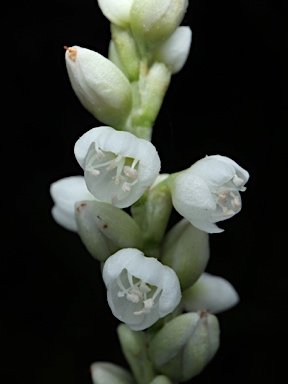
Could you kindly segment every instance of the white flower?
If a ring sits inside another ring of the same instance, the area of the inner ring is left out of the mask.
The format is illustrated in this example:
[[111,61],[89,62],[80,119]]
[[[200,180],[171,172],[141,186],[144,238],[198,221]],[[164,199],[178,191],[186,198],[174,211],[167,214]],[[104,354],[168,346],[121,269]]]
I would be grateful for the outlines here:
[[80,137],[76,143],[74,149],[76,158],[80,165],[85,171],[84,175],[88,189],[96,199],[110,203],[120,208],[128,207],[138,200],[141,196],[153,183],[159,174],[160,168],[160,160],[156,149],[152,143],[146,140],[138,138],[129,132],[121,131],[117,131],[110,127],[98,127],[90,130]]
[[66,177],[52,183],[50,187],[50,194],[54,202],[51,212],[52,216],[57,223],[66,229],[76,232],[77,228],[75,216],[75,203],[84,200],[95,200],[88,190],[83,176],[69,176],[71,177]]
[[186,218],[196,227],[209,233],[215,233],[224,231],[214,223],[230,218],[240,211],[242,203],[239,191],[246,191],[245,183],[249,180],[249,173],[228,157],[217,155],[213,156],[208,156],[198,161],[189,168],[178,175],[172,183],[171,188],[172,199],[174,207],[182,216]]
[[65,56],[67,71],[73,90],[84,107],[97,119],[105,123],[119,128],[126,120],[131,110],[132,104],[132,93],[130,84],[128,80],[121,70],[114,64],[103,56],[91,50],[77,46],[67,48]]
[[98,0],[98,4],[102,12],[109,21],[118,25],[121,27],[128,27],[130,22],[130,12],[132,4],[134,0]]
[[181,26],[176,29],[172,35],[155,49],[154,55],[154,59],[165,63],[172,73],[175,74],[180,71],[183,67],[186,61],[189,54],[192,38],[192,32],[190,27],[185,26]]
[[202,310],[208,310],[213,313],[216,314],[229,309],[234,306],[239,302],[239,296],[235,289],[229,281],[221,277],[212,275],[208,273],[203,273],[197,281],[188,289],[183,294],[183,301],[185,310],[190,312]]
[[157,259],[144,256],[142,252],[134,248],[128,248],[120,250],[108,258],[104,265],[103,272],[103,279],[107,288],[107,297],[108,303],[115,317],[124,322],[133,330],[142,330],[147,328],[153,324],[159,319],[172,312],[179,303],[181,299],[180,283],[176,274],[171,268],[163,265]]

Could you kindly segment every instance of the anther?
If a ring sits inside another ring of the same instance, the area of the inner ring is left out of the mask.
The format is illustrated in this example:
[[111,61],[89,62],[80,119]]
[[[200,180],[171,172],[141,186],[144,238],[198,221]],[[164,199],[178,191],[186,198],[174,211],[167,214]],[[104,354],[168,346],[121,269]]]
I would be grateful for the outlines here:
[[129,177],[133,179],[136,179],[138,173],[137,170],[132,168],[133,167],[128,166],[124,166],[124,174]]

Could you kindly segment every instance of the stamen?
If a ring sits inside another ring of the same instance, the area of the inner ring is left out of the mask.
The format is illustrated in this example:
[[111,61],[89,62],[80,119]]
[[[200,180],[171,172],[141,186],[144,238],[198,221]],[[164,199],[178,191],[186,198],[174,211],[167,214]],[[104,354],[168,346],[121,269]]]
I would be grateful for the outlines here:
[[232,199],[231,204],[233,208],[239,208],[241,205],[241,201],[239,197],[237,196],[236,196]]
[[98,147],[97,142],[95,142],[94,147],[95,145],[96,156],[97,160],[102,160],[105,156],[105,155],[102,150]]
[[[119,184],[121,179],[121,175],[125,162],[125,158],[119,155],[115,161],[116,163],[116,161],[118,162],[117,169],[116,173],[115,184]],[[118,157],[120,159],[117,161]]]
[[223,190],[225,191],[218,192],[217,195],[217,203],[221,206],[223,206],[227,204],[227,199],[230,193],[230,191],[228,190]]
[[112,195],[111,199],[111,203],[112,205],[116,205],[118,201],[117,193],[113,192]]
[[122,190],[125,192],[130,192],[131,190],[131,183],[125,182],[124,182],[122,186]]
[[137,170],[132,168],[133,167],[128,166],[124,166],[124,174],[129,177],[133,179],[136,179],[138,173]]

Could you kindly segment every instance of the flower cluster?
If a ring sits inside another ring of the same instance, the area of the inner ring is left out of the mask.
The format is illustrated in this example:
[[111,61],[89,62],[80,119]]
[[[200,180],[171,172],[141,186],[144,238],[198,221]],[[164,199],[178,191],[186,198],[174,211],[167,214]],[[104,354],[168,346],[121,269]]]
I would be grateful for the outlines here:
[[[210,257],[209,234],[223,232],[216,224],[240,212],[242,203],[240,193],[245,191],[249,173],[229,157],[218,155],[206,156],[193,164],[190,168],[174,173],[160,174],[161,162],[156,148],[151,142],[152,129],[170,82],[171,76],[183,69],[189,53],[192,39],[191,28],[181,25],[188,5],[188,0],[98,0],[99,8],[111,23],[111,38],[108,58],[88,49],[79,46],[65,47],[66,66],[72,88],[82,105],[98,120],[106,124],[88,130],[75,142],[74,153],[82,174],[63,178],[50,184],[50,193],[54,204],[51,213],[56,222],[66,229],[76,232],[91,256],[101,263],[103,281],[107,289],[107,301],[113,315],[119,320],[118,335],[125,356],[131,368],[131,373],[111,363],[100,362],[90,365],[93,384],[116,383],[159,384],[186,381],[200,373],[218,351],[220,339],[219,323],[215,315],[236,305],[240,298],[231,283],[219,276],[214,276],[205,271]],[[168,224],[174,207],[183,218],[168,230]],[[153,329],[148,339],[145,332],[149,328]]]

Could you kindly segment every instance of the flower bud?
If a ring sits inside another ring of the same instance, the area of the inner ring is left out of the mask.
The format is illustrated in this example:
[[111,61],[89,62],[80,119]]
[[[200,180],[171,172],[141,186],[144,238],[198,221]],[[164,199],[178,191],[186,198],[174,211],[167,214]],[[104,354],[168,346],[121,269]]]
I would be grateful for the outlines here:
[[94,117],[100,121],[119,129],[123,126],[130,112],[132,105],[132,93],[129,81],[120,69],[109,60],[96,52],[88,49],[77,46],[70,47],[72,48],[67,48],[65,56],[68,75],[73,89],[76,95],[82,104]]
[[180,302],[181,298],[181,293],[179,281],[175,272],[170,268],[161,264],[158,260],[152,257],[145,257],[143,253],[137,249],[130,248],[120,250],[106,260],[103,269],[103,279],[107,289],[107,297],[108,303],[115,317],[124,322],[133,330],[142,330],[148,328],[159,319],[172,312]]
[[239,296],[235,289],[230,282],[221,277],[212,275],[208,273],[203,273],[193,286],[192,286],[183,292],[183,299],[184,309],[187,311],[196,311],[200,310],[203,311],[207,310],[215,314],[227,310],[236,305],[239,301]]
[[118,208],[106,203],[95,201],[82,201],[76,204],[76,211],[75,216],[77,224],[79,236],[86,247],[93,257],[100,261],[104,261],[112,254],[122,248],[135,247],[142,248],[143,241],[141,232],[137,224],[129,214]]
[[186,219],[182,219],[175,225],[169,231],[164,238],[160,253],[161,254],[160,259],[162,263],[171,267],[176,273],[180,282],[182,290],[187,288],[196,282],[196,281],[204,271],[208,262],[210,253],[209,250],[209,235],[205,232],[200,230],[195,227]]
[[160,159],[156,149],[152,143],[144,139],[141,139],[130,133],[125,131],[117,131],[110,127],[103,126],[91,129],[80,137],[77,141],[74,148],[75,157],[80,165],[84,170],[84,175],[88,189],[97,200],[110,203],[115,206],[120,208],[124,208],[129,206],[139,199],[144,192],[152,185],[159,173],[160,169]]
[[188,5],[188,0],[163,0],[159,1],[151,0],[134,0],[131,9],[130,20],[132,32],[141,47],[141,45],[148,47],[155,47],[169,37],[181,23]]
[[139,68],[140,62],[139,58],[138,51],[134,38],[132,36],[130,31],[128,30],[112,24],[111,27],[112,38],[114,42],[116,50],[124,72],[130,82],[136,81],[139,76]]
[[151,341],[149,351],[148,349],[149,356],[153,364],[160,372],[177,381],[185,381],[190,379],[199,374],[214,356],[219,347],[219,339],[220,333],[218,320],[215,316],[206,312],[193,312],[183,314],[166,323]]
[[134,0],[98,0],[98,4],[102,12],[105,16],[106,18],[110,20],[110,22],[125,28],[129,26],[130,20],[130,12],[133,1]]
[[158,258],[159,256],[159,246],[163,238],[170,216],[172,209],[172,202],[169,188],[167,186],[164,181],[169,175],[163,174],[157,177],[153,185],[142,195],[140,199],[131,206],[131,214],[141,229],[143,235],[145,255],[152,256]]
[[130,372],[123,368],[117,365],[113,364],[109,362],[96,362],[90,365],[91,375],[93,384],[135,384],[133,377]]
[[189,54],[192,38],[192,32],[190,28],[186,26],[179,26],[173,33],[169,38],[162,43],[156,47],[153,58],[157,61],[162,62],[168,67],[172,74],[175,74],[180,71],[183,67],[186,61]]
[[162,375],[158,375],[148,384],[173,384],[171,380],[166,376]]
[[136,332],[130,329],[127,325],[122,323],[117,328],[117,332],[123,353],[130,366],[137,383],[148,383],[152,380],[155,375],[153,365],[148,357],[147,350],[147,337],[145,332],[141,331]]

